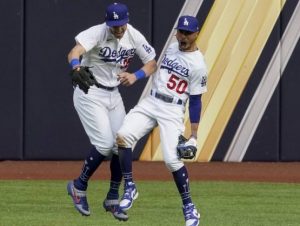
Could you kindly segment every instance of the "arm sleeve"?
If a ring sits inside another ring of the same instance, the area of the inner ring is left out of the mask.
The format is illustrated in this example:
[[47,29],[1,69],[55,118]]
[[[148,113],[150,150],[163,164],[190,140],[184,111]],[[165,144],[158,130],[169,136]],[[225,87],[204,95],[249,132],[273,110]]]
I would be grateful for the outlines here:
[[206,92],[207,92],[207,83],[206,85],[207,79],[207,72],[205,68],[201,68],[194,72],[196,73],[192,76],[190,84],[190,95],[195,95],[202,94]]
[[202,107],[201,94],[199,95],[190,95],[189,100],[189,110],[190,122],[193,123],[199,123],[200,119],[201,109]]
[[136,46],[136,52],[139,57],[144,64],[145,64],[150,61],[154,59],[155,59],[156,55],[154,48],[149,44],[144,36],[137,30],[135,30],[135,34]]
[[99,32],[101,27],[97,26],[93,26],[95,27],[92,27],[79,33],[75,38],[76,42],[80,43],[85,49],[86,51],[87,52],[93,48],[97,43],[100,38]]

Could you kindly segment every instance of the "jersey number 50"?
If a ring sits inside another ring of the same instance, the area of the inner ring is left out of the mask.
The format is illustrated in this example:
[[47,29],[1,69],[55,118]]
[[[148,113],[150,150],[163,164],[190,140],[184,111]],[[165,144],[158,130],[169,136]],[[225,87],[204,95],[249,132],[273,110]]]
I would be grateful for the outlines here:
[[188,84],[187,81],[183,80],[176,76],[177,75],[172,74],[169,79],[168,84],[167,82],[167,87],[172,90],[174,90],[178,93],[180,94],[184,93],[186,89]]

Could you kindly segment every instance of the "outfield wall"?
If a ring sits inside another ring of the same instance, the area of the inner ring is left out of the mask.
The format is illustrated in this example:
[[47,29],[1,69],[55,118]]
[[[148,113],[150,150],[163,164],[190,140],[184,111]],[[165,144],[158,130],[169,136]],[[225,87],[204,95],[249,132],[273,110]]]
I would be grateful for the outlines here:
[[[199,133],[199,151],[196,161],[300,161],[300,143],[298,138],[300,107],[298,100],[300,79],[298,75],[300,52],[300,46],[297,34],[299,27],[292,19],[299,9],[295,0],[275,0],[255,1],[231,0],[200,1],[202,5],[196,13],[201,25],[201,32],[197,42],[207,59],[209,67],[209,91],[203,98],[204,105]],[[4,12],[0,15],[2,32],[0,42],[3,49],[1,64],[0,91],[0,159],[29,160],[76,160],[84,157],[90,146],[73,106],[72,99],[72,88],[68,73],[70,69],[66,57],[69,51],[74,46],[74,36],[80,31],[103,21],[105,6],[113,1],[85,0],[72,1],[68,0],[18,0],[14,1],[2,0],[0,5]],[[182,9],[189,1],[179,0],[124,0],[130,10],[130,23],[140,30],[156,49],[158,59],[173,29],[176,20]],[[134,158],[145,160],[161,160],[159,142],[154,132],[139,141],[134,151]],[[147,84],[147,80],[140,81],[131,88],[120,88],[127,112],[137,103]],[[142,65],[136,58],[129,70],[133,71]]]

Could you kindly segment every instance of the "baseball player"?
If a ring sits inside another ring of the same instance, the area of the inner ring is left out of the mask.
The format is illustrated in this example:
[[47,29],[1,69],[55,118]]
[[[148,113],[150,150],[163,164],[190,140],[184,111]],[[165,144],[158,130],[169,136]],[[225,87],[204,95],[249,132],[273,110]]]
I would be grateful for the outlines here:
[[190,194],[188,174],[187,170],[177,152],[177,145],[179,140],[179,136],[184,133],[184,121],[185,105],[189,100],[189,111],[191,127],[191,135],[185,143],[185,147],[196,147],[197,141],[197,132],[200,119],[201,107],[201,95],[207,91],[206,80],[207,82],[207,68],[203,56],[197,47],[195,42],[199,32],[199,25],[197,19],[191,16],[181,16],[178,21],[176,37],[178,42],[171,44],[164,54],[159,70],[154,75],[151,93],[146,97],[128,113],[120,129],[117,133],[117,141],[119,148],[119,156],[124,179],[124,193],[120,202],[120,208],[125,211],[131,208],[133,201],[138,197],[138,192],[132,176],[132,144],[137,140],[149,132],[158,124],[160,131],[160,136],[164,160],[167,168],[171,171],[183,204],[183,211],[186,226],[195,226],[199,224],[200,219],[200,215],[192,201]]
[[[82,215],[89,216],[90,212],[87,200],[87,192],[88,182],[90,178],[102,162],[106,157],[112,155],[110,165],[111,174],[110,187],[103,204],[104,209],[111,212],[116,219],[126,221],[128,218],[127,214],[119,209],[119,196],[118,192],[122,177],[116,142],[116,133],[120,127],[126,114],[123,102],[117,86],[121,83],[126,86],[130,86],[138,80],[143,78],[153,73],[157,67],[155,59],[155,51],[149,44],[141,33],[128,23],[129,19],[128,9],[126,5],[119,3],[115,3],[108,6],[106,10],[105,22],[83,31],[75,37],[76,44],[68,55],[68,61],[72,67],[71,76],[73,83],[75,86],[73,100],[76,111],[93,147],[85,160],[79,177],[71,181],[67,185],[67,190],[72,199],[74,206]],[[133,73],[126,72],[128,65],[136,53],[144,64],[142,68]]]

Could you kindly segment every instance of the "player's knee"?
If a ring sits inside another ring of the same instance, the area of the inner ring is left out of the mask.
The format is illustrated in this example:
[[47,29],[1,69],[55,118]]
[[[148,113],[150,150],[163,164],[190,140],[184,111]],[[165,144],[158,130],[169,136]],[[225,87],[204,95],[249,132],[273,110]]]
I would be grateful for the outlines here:
[[184,166],[183,162],[179,160],[175,161],[165,161],[165,164],[169,171],[172,172],[179,170],[180,168]]
[[131,141],[130,143],[126,137],[125,135],[120,132],[118,132],[117,135],[116,140],[116,144],[117,142],[118,147],[127,147],[125,148],[131,147]]
[[117,133],[116,142],[119,147],[123,147],[125,144],[124,138],[121,134]]

